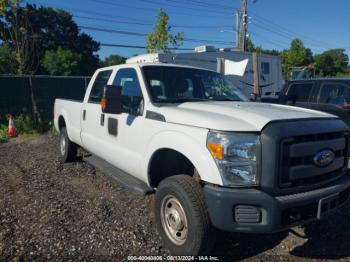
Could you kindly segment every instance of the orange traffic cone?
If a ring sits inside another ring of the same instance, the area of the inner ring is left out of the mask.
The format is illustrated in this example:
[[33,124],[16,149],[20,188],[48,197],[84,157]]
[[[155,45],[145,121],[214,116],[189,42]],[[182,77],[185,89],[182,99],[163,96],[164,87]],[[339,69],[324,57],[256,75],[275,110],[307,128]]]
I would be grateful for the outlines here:
[[16,137],[17,135],[17,133],[13,117],[12,115],[8,115],[9,122],[8,129],[8,136],[11,137]]

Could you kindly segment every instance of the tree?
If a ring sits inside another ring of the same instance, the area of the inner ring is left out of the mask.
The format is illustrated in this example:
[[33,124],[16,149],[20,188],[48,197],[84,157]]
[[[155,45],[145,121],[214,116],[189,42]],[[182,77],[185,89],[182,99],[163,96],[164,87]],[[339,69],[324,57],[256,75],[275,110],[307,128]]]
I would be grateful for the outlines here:
[[0,0],[0,15],[4,15],[7,7],[7,2],[4,0]]
[[8,45],[4,44],[2,45],[0,45],[0,74],[15,74],[17,71],[17,66],[18,68],[17,62],[15,58],[15,53]]
[[[37,35],[37,45],[40,52],[38,57],[42,58],[46,50],[56,50],[60,47],[81,54],[81,58],[80,75],[91,75],[99,66],[99,59],[96,53],[100,49],[100,44],[92,39],[89,35],[79,32],[78,25],[74,22],[71,14],[63,10],[44,7],[37,7],[34,5],[30,5],[27,7],[31,10],[30,20],[33,28],[34,28]],[[44,68],[39,68],[38,73],[45,73]]]
[[5,16],[6,12],[10,9],[14,7],[19,1],[20,0],[0,0],[0,14],[1,16]]
[[[17,53],[22,53],[17,51],[18,42],[22,46],[32,47],[31,49],[21,48],[25,50],[33,51],[19,57],[28,57],[31,59],[21,59],[26,66],[21,66],[30,69],[18,70],[27,73],[36,73],[43,74],[48,73],[39,61],[42,60],[47,50],[57,50],[59,46],[66,50],[70,50],[81,55],[80,75],[91,75],[99,65],[99,59],[96,53],[99,49],[99,43],[95,41],[87,34],[79,32],[79,28],[72,18],[71,14],[63,10],[43,7],[38,7],[35,5],[27,4],[23,7],[18,4],[15,8],[7,8],[5,16],[0,17],[0,32],[0,39],[9,44]],[[14,41],[12,36],[18,36],[25,36],[24,41]],[[35,62],[35,65],[30,66],[29,62]],[[19,30],[19,28],[24,28],[24,30]],[[15,32],[11,34],[8,32]]]
[[107,57],[102,61],[100,63],[102,67],[112,66],[113,65],[124,64],[126,60],[126,58],[119,55],[111,55]]
[[281,55],[282,65],[283,72],[285,77],[288,77],[288,73],[290,68],[292,67],[303,66],[307,66],[313,62],[313,58],[312,54],[311,49],[305,47],[303,43],[300,39],[294,39],[291,43],[290,48],[282,51]]
[[52,75],[65,75],[63,76],[78,75],[80,72],[80,66],[82,58],[81,55],[70,50],[64,49],[60,47],[55,51],[46,51],[42,63],[43,67]]
[[335,76],[338,74],[343,74],[347,72],[348,68],[347,68],[349,61],[348,55],[345,54],[345,49],[332,49],[324,52],[315,56],[315,63],[316,69],[318,74],[322,76]]
[[29,21],[29,9],[21,7],[19,0],[1,0],[0,25],[0,40],[1,40],[11,46],[15,53],[15,57],[18,65],[17,70],[17,74],[33,74],[36,70],[38,63],[35,47],[35,36]]
[[255,46],[255,45],[250,38],[247,38],[246,40],[247,52],[256,52],[258,53],[271,55],[278,56],[280,55],[280,51],[273,49],[272,50],[264,49],[260,46]]
[[253,42],[248,36],[246,39],[246,51],[249,52],[255,52],[256,50],[255,44]]
[[154,28],[154,32],[150,33],[147,37],[147,44],[146,49],[148,53],[161,52],[170,53],[170,47],[177,48],[183,44],[184,37],[184,33],[177,33],[173,36],[170,32],[172,28],[168,25],[169,17],[161,8],[157,17],[157,22]]

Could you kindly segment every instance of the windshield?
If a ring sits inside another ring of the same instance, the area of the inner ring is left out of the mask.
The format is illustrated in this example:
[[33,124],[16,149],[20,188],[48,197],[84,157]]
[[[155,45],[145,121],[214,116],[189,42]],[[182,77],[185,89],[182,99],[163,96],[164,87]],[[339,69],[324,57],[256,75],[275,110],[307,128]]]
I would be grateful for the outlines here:
[[145,66],[143,69],[145,77],[153,102],[160,103],[175,103],[193,101],[245,101],[248,99],[229,81],[228,81],[224,75],[214,72],[206,70],[187,68],[180,67],[154,66]]

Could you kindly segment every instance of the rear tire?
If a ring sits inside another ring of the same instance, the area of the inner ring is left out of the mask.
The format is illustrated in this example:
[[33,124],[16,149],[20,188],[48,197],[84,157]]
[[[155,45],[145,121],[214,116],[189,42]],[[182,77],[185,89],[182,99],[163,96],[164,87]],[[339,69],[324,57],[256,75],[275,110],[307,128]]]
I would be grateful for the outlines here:
[[192,256],[208,254],[214,246],[216,231],[212,226],[210,220],[201,186],[191,177],[187,175],[177,175],[165,179],[161,182],[156,193],[155,200],[155,220],[158,232],[163,240],[164,244],[170,251],[171,255],[190,255]]
[[59,143],[61,159],[64,162],[72,162],[77,160],[77,145],[71,141],[70,140],[68,136],[67,131],[65,127],[63,127],[60,132],[60,139]]

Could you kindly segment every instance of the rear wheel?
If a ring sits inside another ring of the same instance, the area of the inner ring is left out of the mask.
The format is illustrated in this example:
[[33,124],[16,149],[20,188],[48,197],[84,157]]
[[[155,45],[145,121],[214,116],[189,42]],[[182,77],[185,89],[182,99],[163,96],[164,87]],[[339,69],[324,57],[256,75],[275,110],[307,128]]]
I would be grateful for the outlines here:
[[157,229],[165,245],[173,255],[197,255],[208,254],[212,248],[215,241],[215,230],[212,226],[209,217],[201,186],[191,177],[187,175],[177,175],[168,178],[162,181],[159,186],[156,194],[155,205],[155,216]]
[[60,132],[60,139],[59,143],[60,151],[61,158],[63,162],[72,162],[76,160],[77,158],[77,145],[71,141],[69,139],[66,128],[64,127],[63,127]]

